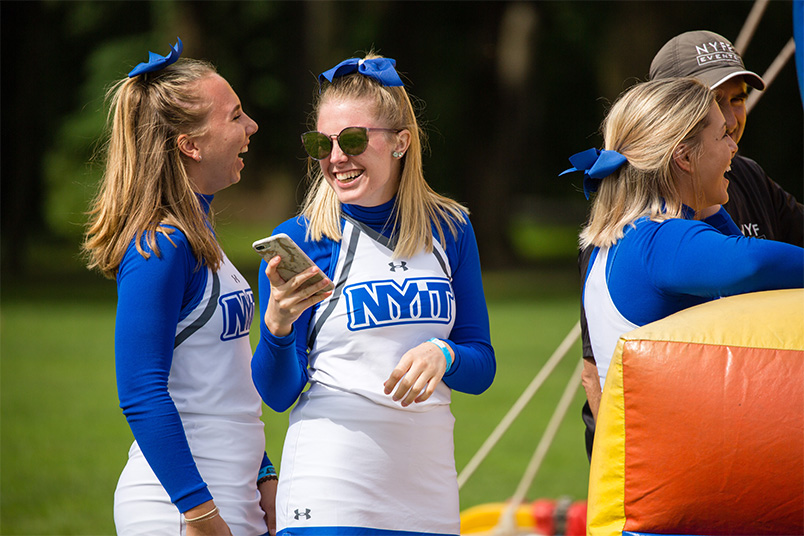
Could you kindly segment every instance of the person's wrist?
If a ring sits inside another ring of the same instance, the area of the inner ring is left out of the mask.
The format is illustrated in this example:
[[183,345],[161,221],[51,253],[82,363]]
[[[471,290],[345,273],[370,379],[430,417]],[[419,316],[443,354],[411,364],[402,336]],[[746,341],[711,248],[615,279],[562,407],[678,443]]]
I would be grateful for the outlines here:
[[268,464],[259,471],[257,483],[258,486],[265,482],[278,479],[275,469],[272,464]]
[[218,517],[220,513],[218,508],[213,501],[208,501],[190,509],[183,513],[185,523],[190,524],[195,524],[204,522]]
[[432,338],[427,341],[436,345],[440,349],[446,361],[446,367],[445,374],[449,371],[451,367],[453,362],[453,358],[449,348],[447,344],[443,341],[437,338]]
[[291,332],[293,327],[292,323],[288,324],[283,324],[275,321],[266,314],[264,321],[266,326],[268,330],[274,337],[281,338],[288,336]]

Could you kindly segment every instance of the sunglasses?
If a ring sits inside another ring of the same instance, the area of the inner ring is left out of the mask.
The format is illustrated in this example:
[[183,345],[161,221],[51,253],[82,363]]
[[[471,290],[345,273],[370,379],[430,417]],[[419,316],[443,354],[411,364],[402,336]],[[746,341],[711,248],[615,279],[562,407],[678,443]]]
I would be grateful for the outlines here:
[[329,135],[316,131],[309,131],[301,135],[302,142],[305,150],[310,157],[316,160],[321,160],[329,156],[333,148],[332,139],[336,139],[341,150],[345,154],[349,156],[356,156],[362,154],[367,148],[369,140],[368,135],[370,131],[386,131],[398,133],[401,129],[359,127],[346,127],[338,135]]

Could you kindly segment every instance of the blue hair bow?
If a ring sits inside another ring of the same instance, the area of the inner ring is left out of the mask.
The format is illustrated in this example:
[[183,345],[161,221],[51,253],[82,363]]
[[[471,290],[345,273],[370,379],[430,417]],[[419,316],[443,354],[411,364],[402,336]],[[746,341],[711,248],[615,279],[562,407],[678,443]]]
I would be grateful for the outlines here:
[[331,82],[336,78],[357,72],[363,75],[371,78],[377,81],[384,86],[402,86],[404,85],[395,68],[396,60],[389,58],[381,58],[365,59],[351,58],[343,61],[334,67],[320,74],[318,77],[319,84],[323,84],[324,80]]
[[170,51],[165,57],[149,51],[149,61],[140,63],[128,73],[128,77],[132,78],[140,74],[156,71],[160,70],[176,62],[183,51],[183,45],[181,40],[177,37],[177,41],[176,45],[170,47]]
[[587,201],[591,193],[596,192],[602,179],[608,176],[617,170],[627,161],[626,157],[616,151],[610,150],[600,150],[593,148],[576,154],[570,157],[569,160],[574,167],[570,168],[559,174],[559,176],[576,171],[584,171],[583,188]]

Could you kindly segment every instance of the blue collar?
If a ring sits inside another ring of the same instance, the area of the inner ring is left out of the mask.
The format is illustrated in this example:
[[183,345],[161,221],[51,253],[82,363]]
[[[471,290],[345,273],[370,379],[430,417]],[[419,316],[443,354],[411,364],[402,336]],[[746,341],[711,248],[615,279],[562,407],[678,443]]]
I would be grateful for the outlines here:
[[695,218],[696,212],[695,210],[690,207],[686,205],[682,205],[682,214],[683,218],[688,220],[692,220]]
[[195,193],[203,210],[205,214],[209,215],[211,208],[211,204],[214,198],[214,194],[203,194]]
[[394,211],[396,196],[387,202],[378,206],[370,207],[366,207],[358,205],[348,204],[343,204],[342,209],[345,213],[357,219],[366,223],[372,223],[381,224],[387,221]]
[[395,197],[382,205],[371,207],[367,207],[356,205],[342,204],[342,212],[357,220],[364,223],[382,234],[393,234],[392,226],[394,222],[396,197]]

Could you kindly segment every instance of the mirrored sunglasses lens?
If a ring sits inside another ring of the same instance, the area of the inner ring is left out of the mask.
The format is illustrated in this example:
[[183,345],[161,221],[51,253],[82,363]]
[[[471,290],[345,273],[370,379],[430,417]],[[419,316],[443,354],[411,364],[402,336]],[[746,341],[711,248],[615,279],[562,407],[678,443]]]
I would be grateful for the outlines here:
[[368,143],[368,134],[366,129],[357,127],[351,127],[343,130],[338,137],[338,143],[342,151],[347,155],[354,156],[361,154],[366,150]]
[[313,131],[314,132],[308,132],[302,135],[303,146],[310,157],[317,160],[321,160],[331,153],[332,147],[331,140],[322,133]]

